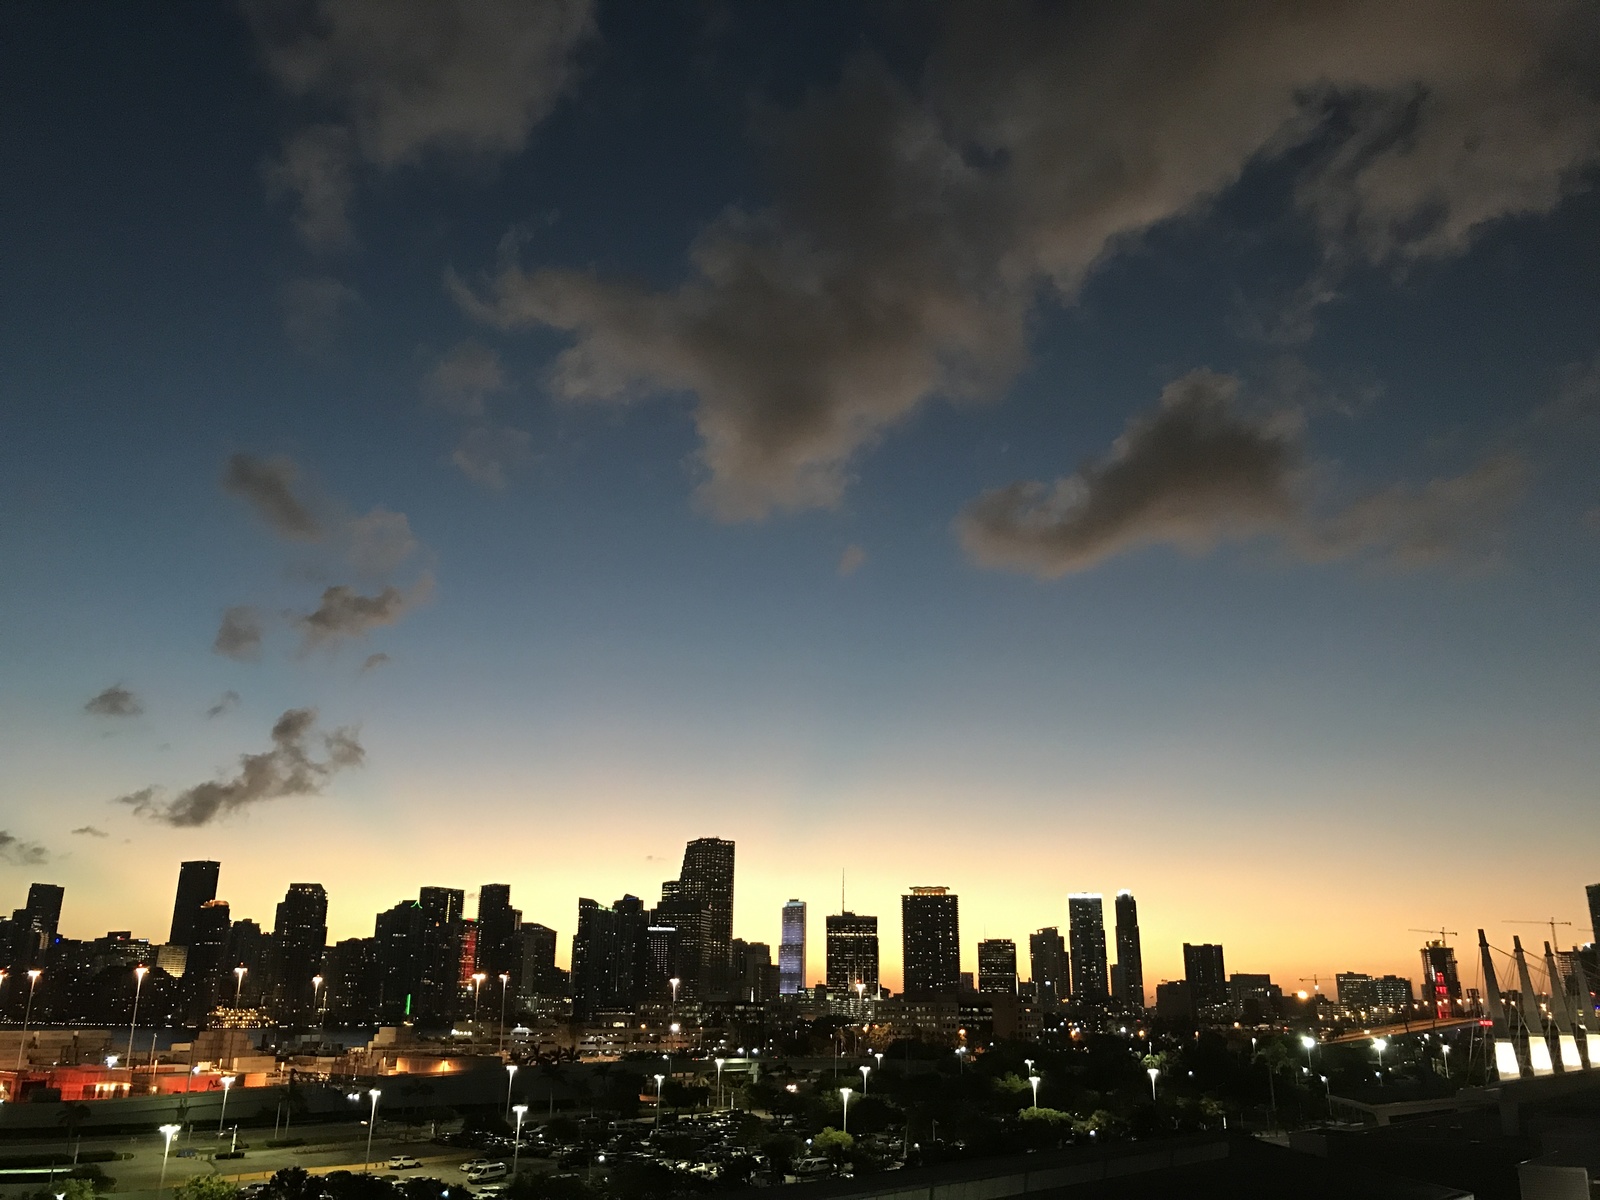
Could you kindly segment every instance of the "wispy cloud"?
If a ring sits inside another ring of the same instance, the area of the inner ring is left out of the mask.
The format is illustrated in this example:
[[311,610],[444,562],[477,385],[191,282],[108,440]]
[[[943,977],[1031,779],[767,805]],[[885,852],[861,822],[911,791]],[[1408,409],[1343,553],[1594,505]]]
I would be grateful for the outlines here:
[[216,653],[240,661],[253,661],[259,658],[263,637],[263,623],[261,615],[257,609],[249,605],[237,605],[226,608],[213,643],[213,649]]
[[7,831],[0,830],[0,860],[16,866],[31,866],[42,865],[50,861],[50,853],[42,844],[21,839]]
[[108,838],[109,834],[95,826],[91,825],[85,825],[70,830],[71,835],[78,836],[86,836],[94,838]]
[[133,692],[120,684],[115,684],[108,687],[85,703],[82,710],[92,715],[121,718],[139,716],[144,710],[143,703]]
[[868,556],[864,548],[858,544],[852,543],[845,548],[840,557],[837,567],[838,574],[843,578],[852,575],[866,563]]
[[299,474],[291,460],[284,457],[261,459],[245,453],[237,453],[228,458],[222,481],[224,491],[245,500],[277,535],[293,540],[314,541],[324,536],[324,528],[295,490]]
[[363,637],[372,630],[395,624],[413,609],[427,601],[432,591],[432,577],[425,575],[410,589],[405,591],[391,585],[372,595],[364,595],[345,584],[326,588],[317,609],[295,619],[304,636],[304,647],[308,649]]
[[206,718],[216,718],[234,710],[239,705],[241,698],[236,691],[228,690],[217,701],[206,710]]

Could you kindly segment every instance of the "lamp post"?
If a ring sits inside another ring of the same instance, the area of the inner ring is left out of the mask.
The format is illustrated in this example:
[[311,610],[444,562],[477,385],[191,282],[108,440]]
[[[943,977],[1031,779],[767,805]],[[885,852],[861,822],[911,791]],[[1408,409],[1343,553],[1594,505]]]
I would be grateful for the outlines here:
[[236,977],[236,990],[235,1007],[236,1009],[242,1006],[242,983],[248,971],[245,966],[241,965],[234,969],[234,973]]
[[318,1039],[320,1044],[323,1021],[320,1003],[325,981],[323,975],[317,974],[312,977],[313,991],[313,1014],[317,1021]]
[[1373,1044],[1378,1056],[1378,1072],[1381,1085],[1383,1078],[1383,1054],[1389,1045],[1384,1038],[1373,1038]]
[[165,1138],[161,1170],[158,1185],[158,1196],[164,1188],[165,1175],[167,1167],[168,1156],[174,1136],[181,1131],[181,1126],[176,1124],[168,1124],[159,1127],[159,1132],[163,1134]]
[[1444,1064],[1444,1073],[1447,1079],[1449,1078],[1449,1057],[1450,1049],[1449,1044],[1441,1043],[1441,1048]]
[[471,1036],[472,1049],[476,1049],[478,1039],[479,997],[481,985],[487,978],[486,973],[476,972],[470,977],[473,984],[473,997],[474,1003]]
[[220,1082],[223,1088],[224,1096],[219,1112],[219,1120],[217,1133],[220,1138],[224,1126],[226,1107],[230,1090],[236,1080],[235,1076],[226,1075],[221,1077]]
[[842,1114],[841,1131],[847,1133],[848,1131],[848,1106],[849,1100],[852,1094],[852,1089],[848,1087],[842,1087],[839,1089],[841,1097],[843,1109]]
[[956,1048],[955,1052],[958,1062],[958,1078],[963,1074],[965,1057],[967,1053],[967,1048],[963,1046]]
[[522,1126],[528,1107],[525,1103],[512,1107],[516,1117],[513,1154],[512,1175],[512,1182],[516,1181],[520,1151],[520,1138]]
[[515,1075],[518,1069],[517,1063],[509,1063],[506,1068],[508,1073],[507,1108],[508,1118],[512,1108],[512,1093]]
[[1307,1068],[1308,1074],[1312,1072],[1313,1066],[1312,1053],[1317,1044],[1317,1039],[1308,1034],[1302,1036],[1300,1040],[1302,1045],[1306,1051],[1307,1057]]
[[497,1045],[500,1049],[504,1049],[506,1029],[506,1016],[509,981],[510,977],[509,973],[503,972],[498,975],[498,979],[501,985],[501,1003],[499,1033]]
[[655,1125],[658,1130],[660,1125],[661,1112],[663,1105],[663,1087],[665,1076],[661,1074],[656,1074],[654,1078],[657,1084],[657,1105],[655,1117]]
[[38,980],[42,973],[40,969],[34,968],[27,971],[30,986],[18,1050],[16,1068],[19,1073],[22,1069],[28,1026],[31,1017],[31,1009]]
[[878,1070],[881,1071],[881,1067],[884,1056],[883,1052],[874,1052],[873,1055],[876,1061]]
[[866,1065],[862,1065],[859,1069],[863,1080],[862,1095],[865,1096],[868,1091],[868,1078],[872,1068]]
[[1029,1074],[1028,1081],[1032,1087],[1033,1105],[1034,1110],[1038,1108],[1038,1088],[1042,1078],[1036,1074]]
[[717,1106],[719,1110],[722,1106],[722,1090],[721,1079],[722,1073],[726,1060],[719,1057],[714,1060],[716,1072]]
[[1150,1067],[1146,1069],[1150,1080],[1152,1099],[1153,1104],[1157,1103],[1157,1079],[1160,1073],[1159,1068],[1154,1067]]
[[141,965],[135,968],[136,989],[130,1022],[130,1030],[126,1060],[130,1071],[130,1085],[132,1078],[135,1032],[142,984],[148,972],[148,967]]
[[373,1087],[369,1092],[371,1103],[371,1109],[369,1119],[369,1128],[363,1174],[370,1174],[373,1138],[376,1124],[376,1116],[381,1090]]

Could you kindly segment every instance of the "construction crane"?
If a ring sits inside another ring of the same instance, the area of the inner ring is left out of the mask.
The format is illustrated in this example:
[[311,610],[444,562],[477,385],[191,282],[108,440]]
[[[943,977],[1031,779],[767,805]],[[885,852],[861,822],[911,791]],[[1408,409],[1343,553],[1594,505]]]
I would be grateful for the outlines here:
[[1450,936],[1460,936],[1456,931],[1450,931],[1442,928],[1438,929],[1424,929],[1412,927],[1407,931],[1414,932],[1421,932],[1429,934],[1437,934],[1440,940],[1443,944],[1448,945],[1447,938]]
[[1547,925],[1550,930],[1552,946],[1556,945],[1558,941],[1556,930],[1557,925],[1572,926],[1574,922],[1558,920],[1554,918],[1549,918],[1544,920],[1531,921],[1525,920],[1509,920],[1502,923],[1529,925]]
[[1313,982],[1313,993],[1321,994],[1320,982],[1322,977],[1316,974],[1310,977],[1301,977],[1299,982]]

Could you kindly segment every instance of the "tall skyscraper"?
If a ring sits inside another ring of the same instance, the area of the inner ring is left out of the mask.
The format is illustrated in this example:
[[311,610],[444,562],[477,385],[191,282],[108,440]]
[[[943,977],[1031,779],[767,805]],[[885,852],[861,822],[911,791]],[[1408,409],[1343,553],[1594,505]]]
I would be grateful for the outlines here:
[[9,925],[9,944],[0,948],[0,952],[9,951],[10,955],[5,965],[23,967],[42,961],[44,953],[54,942],[57,934],[64,889],[59,885],[35,883],[30,886],[25,907],[14,911]]
[[327,897],[323,885],[316,883],[290,883],[283,901],[276,906],[274,930],[274,964],[272,986],[273,1008],[281,1021],[307,1020],[313,1010],[315,988],[311,981],[321,970],[327,935]]
[[1184,943],[1182,948],[1186,979],[1195,1008],[1227,1004],[1227,977],[1224,967],[1223,947],[1219,944],[1196,944]]
[[212,899],[201,904],[192,923],[185,976],[190,998],[190,1018],[197,1020],[219,1003],[233,1004],[235,992],[232,970],[237,964],[227,960],[228,948],[232,927],[230,908],[227,901]]
[[978,942],[978,991],[985,994],[1017,995],[1017,944],[1009,939],[989,939]]
[[1142,1009],[1146,1003],[1142,965],[1142,951],[1136,900],[1130,891],[1122,890],[1117,893],[1115,900],[1115,932],[1118,970],[1114,977],[1121,987],[1113,992],[1119,1001]]
[[830,996],[855,999],[861,996],[873,999],[879,990],[879,946],[877,917],[846,912],[825,917],[826,937],[826,981]]
[[1030,935],[1030,970],[1039,1002],[1046,1005],[1053,1005],[1062,1001],[1070,993],[1070,972],[1065,940],[1057,927],[1045,927]]
[[1600,946],[1600,882],[1586,886],[1586,892],[1592,928],[1594,943]]
[[216,898],[220,871],[220,862],[198,859],[181,863],[168,943],[187,947],[192,945],[195,923],[201,905]]
[[462,889],[438,887],[422,887],[419,892],[418,904],[422,913],[420,966],[420,975],[412,1009],[413,1015],[428,1023],[452,1020],[465,1006],[466,1001],[460,978],[465,895]]
[[520,974],[518,963],[520,943],[516,935],[521,923],[521,913],[511,906],[510,884],[483,884],[479,890],[476,928],[477,932],[476,965],[478,970],[488,975],[498,988],[498,975],[508,974],[512,988],[518,986]]
[[735,842],[709,836],[688,842],[679,879],[679,894],[697,900],[704,905],[707,915],[703,941],[700,947],[699,991],[706,996],[727,996],[731,991],[731,948],[734,905]]
[[562,991],[559,972],[556,966],[557,934],[555,930],[538,923],[524,923],[518,933],[520,944],[520,977],[519,992],[524,997],[558,997]]
[[911,887],[902,897],[902,920],[904,991],[909,998],[924,998],[957,994],[960,986],[958,898],[944,886]]
[[783,906],[779,955],[780,989],[781,995],[794,995],[805,987],[806,953],[806,903],[792,898]]
[[1427,941],[1421,951],[1425,1001],[1434,1007],[1436,1015],[1443,1019],[1457,1014],[1456,1003],[1460,1001],[1462,994],[1454,949],[1446,944],[1441,938]]
[[376,916],[373,952],[378,986],[378,1005],[384,1023],[396,1023],[411,1019],[419,1010],[419,995],[422,983],[423,931],[426,916],[417,900],[407,900]]
[[1068,896],[1069,934],[1073,998],[1081,1004],[1103,1004],[1109,995],[1102,895],[1098,893],[1075,893]]

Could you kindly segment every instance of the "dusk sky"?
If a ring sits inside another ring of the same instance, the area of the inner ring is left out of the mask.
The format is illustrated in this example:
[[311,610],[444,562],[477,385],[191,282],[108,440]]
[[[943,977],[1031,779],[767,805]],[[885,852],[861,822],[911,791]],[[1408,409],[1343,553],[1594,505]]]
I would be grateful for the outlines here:
[[736,936],[775,943],[784,900],[811,902],[813,977],[844,871],[850,909],[881,916],[885,984],[899,988],[899,893],[938,883],[960,892],[964,970],[979,940],[1064,924],[1071,891],[1136,892],[1149,982],[1180,976],[1182,941],[1222,941],[1230,971],[1269,971],[1285,988],[1344,969],[1417,975],[1418,926],[1511,937],[1507,919],[1583,919],[1582,886],[1600,879],[1600,68],[1600,17],[1591,3],[1325,1],[1309,4],[642,4],[247,0],[246,4],[6,5],[0,12],[0,299],[0,905],[17,906],[33,879],[65,884],[64,932],[165,938],[179,859],[217,858],[233,913],[265,923],[290,880],[327,886],[331,938],[370,935],[373,915],[423,886],[508,882],[525,918],[558,928],[565,963],[579,896],[655,898],[693,836],[738,841]]

